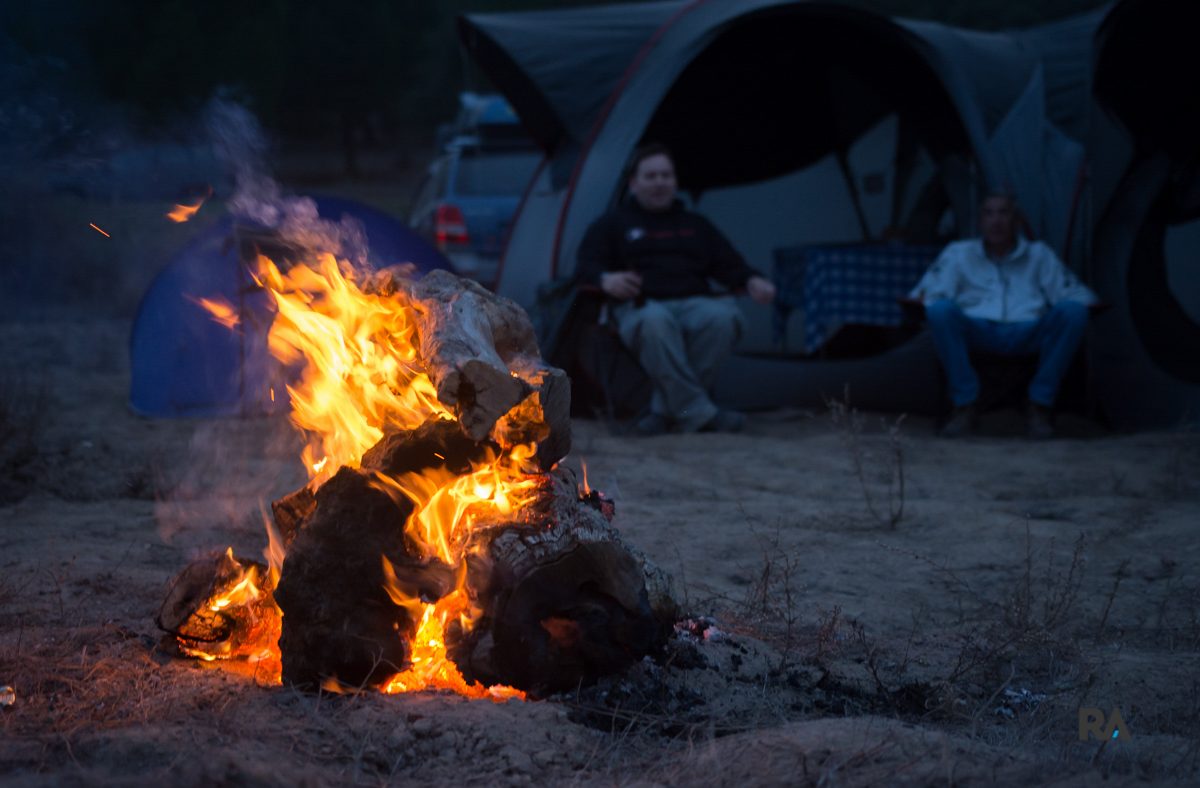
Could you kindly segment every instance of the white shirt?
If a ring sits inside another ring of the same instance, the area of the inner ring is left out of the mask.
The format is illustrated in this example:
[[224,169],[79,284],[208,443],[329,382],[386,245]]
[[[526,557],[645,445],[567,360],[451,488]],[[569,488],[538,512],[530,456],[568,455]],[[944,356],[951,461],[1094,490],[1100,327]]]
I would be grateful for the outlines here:
[[968,317],[1004,322],[1033,321],[1038,319],[1055,304],[1061,301],[1075,301],[1085,304],[1096,303],[1097,297],[1058,258],[1050,248],[1040,241],[1030,242],[1019,236],[1016,247],[1003,259],[994,261],[986,255],[981,239],[953,242],[944,249],[909,295],[927,304],[944,299],[954,300]]

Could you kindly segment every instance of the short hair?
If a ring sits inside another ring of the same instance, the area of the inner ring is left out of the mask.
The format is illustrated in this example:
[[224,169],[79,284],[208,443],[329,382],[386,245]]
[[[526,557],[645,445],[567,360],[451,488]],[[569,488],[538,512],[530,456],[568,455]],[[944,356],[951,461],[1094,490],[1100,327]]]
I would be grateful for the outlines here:
[[985,190],[981,196],[979,202],[980,209],[988,199],[1002,198],[1008,201],[1015,210],[1019,210],[1017,196],[1013,190],[1004,186],[999,187],[992,187]]
[[626,170],[626,180],[632,179],[641,163],[648,158],[658,155],[664,155],[674,167],[675,159],[669,147],[662,143],[652,142],[640,146],[634,151],[629,160]]

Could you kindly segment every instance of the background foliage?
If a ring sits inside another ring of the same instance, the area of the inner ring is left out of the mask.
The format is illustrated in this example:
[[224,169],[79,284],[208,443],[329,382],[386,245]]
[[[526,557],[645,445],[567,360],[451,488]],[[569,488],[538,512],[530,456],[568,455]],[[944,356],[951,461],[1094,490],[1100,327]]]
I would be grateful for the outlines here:
[[[458,49],[453,20],[458,14],[586,5],[584,0],[354,0],[350,2],[265,0],[249,3],[224,0],[118,0],[13,0],[0,6],[0,25],[15,45],[29,55],[59,62],[78,90],[126,107],[140,123],[154,125],[189,114],[221,87],[248,102],[270,130],[294,138],[340,139],[345,146],[370,145],[404,130],[426,130],[453,114],[460,89],[488,87]],[[1094,0],[851,0],[853,4],[887,13],[988,29],[1029,25],[1099,6]]]

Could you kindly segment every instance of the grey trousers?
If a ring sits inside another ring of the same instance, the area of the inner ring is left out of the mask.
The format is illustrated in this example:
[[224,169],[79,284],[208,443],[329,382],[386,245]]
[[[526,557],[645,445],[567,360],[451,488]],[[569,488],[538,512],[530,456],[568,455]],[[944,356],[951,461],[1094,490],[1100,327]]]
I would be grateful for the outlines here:
[[737,340],[744,331],[745,320],[733,297],[698,296],[661,301],[647,300],[641,307],[627,301],[616,305],[611,312],[622,341],[635,355],[655,386],[650,409],[674,421],[682,431],[695,431],[712,419],[718,411],[709,394],[718,366],[731,352]]

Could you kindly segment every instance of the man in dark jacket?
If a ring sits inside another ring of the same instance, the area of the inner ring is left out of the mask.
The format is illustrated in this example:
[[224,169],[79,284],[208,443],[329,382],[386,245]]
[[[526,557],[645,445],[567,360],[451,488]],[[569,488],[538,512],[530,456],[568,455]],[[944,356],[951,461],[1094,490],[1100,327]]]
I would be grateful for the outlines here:
[[659,434],[673,427],[683,432],[712,430],[737,431],[745,425],[744,415],[718,408],[708,395],[719,363],[731,352],[745,321],[732,297],[714,294],[708,280],[715,280],[730,291],[745,291],[758,303],[769,304],[775,297],[775,286],[745,262],[710,221],[684,208],[678,199],[673,158],[663,145],[650,145],[636,151],[630,163],[629,199],[591,224],[579,248],[577,274],[580,285],[600,287],[614,302],[611,313],[623,343],[632,350],[655,385],[650,411],[634,425],[638,433]]

